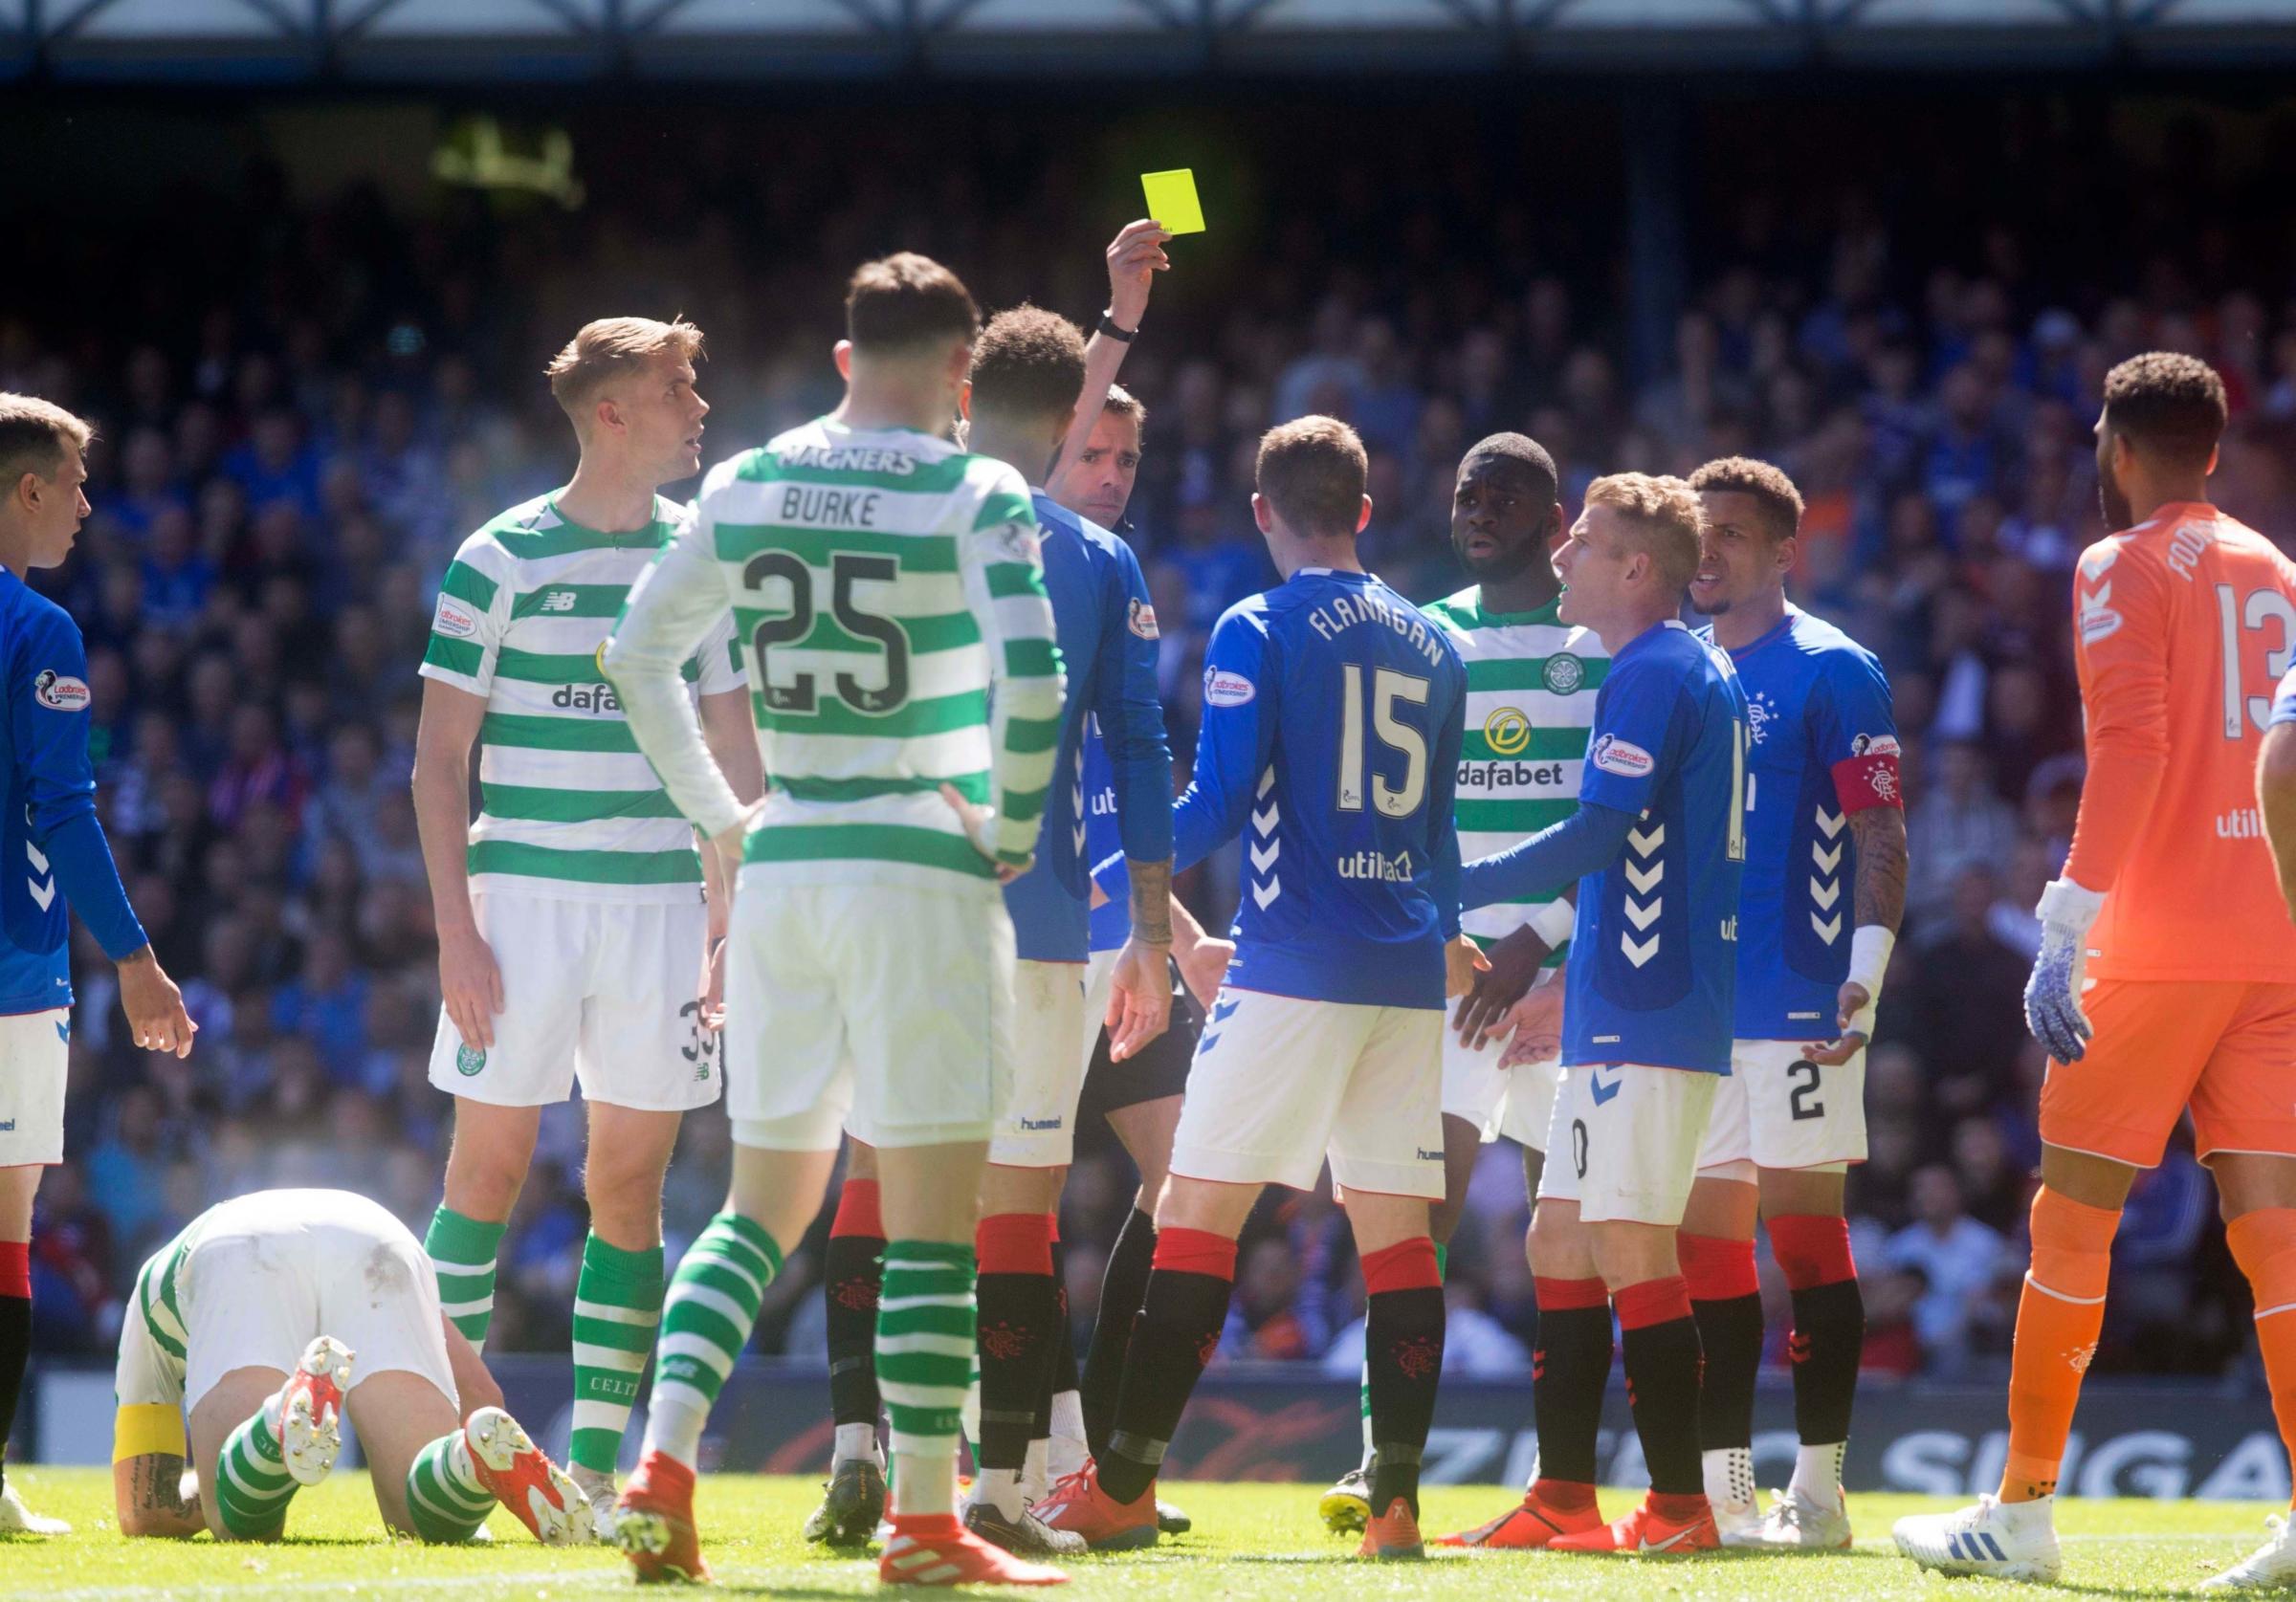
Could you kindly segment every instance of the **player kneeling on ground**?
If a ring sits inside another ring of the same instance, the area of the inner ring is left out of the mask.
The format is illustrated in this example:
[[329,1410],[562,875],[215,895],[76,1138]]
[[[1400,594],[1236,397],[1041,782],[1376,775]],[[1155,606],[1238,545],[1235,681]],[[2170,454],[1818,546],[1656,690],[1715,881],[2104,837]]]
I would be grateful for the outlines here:
[[[323,1480],[336,1461],[344,1413],[358,1431],[386,1525],[433,1543],[470,1540],[498,1501],[549,1546],[590,1541],[591,1508],[576,1488],[506,1412],[475,1350],[444,1323],[431,1264],[411,1234],[379,1204],[346,1192],[288,1190],[254,1193],[208,1209],[143,1265],[123,1319],[116,1380],[115,1495],[123,1535],[190,1537],[206,1526],[219,1540],[277,1540],[296,1491]],[[205,1472],[187,1476],[187,1414],[191,1460]],[[456,1395],[481,1404],[462,1416]]]

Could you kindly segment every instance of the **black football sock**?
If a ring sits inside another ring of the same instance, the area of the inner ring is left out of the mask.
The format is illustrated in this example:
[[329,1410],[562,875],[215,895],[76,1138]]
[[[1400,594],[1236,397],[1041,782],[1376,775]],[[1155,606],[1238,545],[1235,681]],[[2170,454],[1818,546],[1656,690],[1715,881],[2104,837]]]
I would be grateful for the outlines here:
[[0,1241],[0,1486],[5,1484],[5,1452],[18,1406],[31,1346],[33,1302],[31,1297],[29,1242]]
[[1446,1331],[1446,1309],[1435,1245],[1424,1236],[1378,1250],[1362,1258],[1361,1270],[1367,1293],[1365,1338],[1374,1464],[1371,1497],[1373,1514],[1383,1515],[1400,1497],[1417,1517],[1420,1466],[1439,1388]]
[[1661,1496],[1705,1496],[1698,1435],[1700,1348],[1686,1281],[1680,1275],[1623,1287],[1613,1297],[1619,1315],[1630,1405],[1649,1473],[1652,1491]]
[[823,1291],[827,1315],[827,1338],[833,1421],[842,1428],[877,1429],[881,1406],[874,1363],[874,1345],[886,1242],[881,1220],[877,1182],[871,1180],[848,1180],[844,1186],[825,1251]]
[[1157,1237],[1152,1218],[1136,1207],[1127,1217],[1107,1261],[1096,1317],[1079,1384],[1088,1444],[1095,1456],[1104,1455],[1115,1414],[1118,1394],[1135,1320],[1143,1301],[1153,1262]]
[[1769,1221],[1773,1251],[1791,1288],[1794,1327],[1788,1349],[1793,1364],[1798,1432],[1803,1446],[1831,1445],[1847,1440],[1865,1332],[1863,1301],[1844,1218],[1807,1214],[1776,1218]]
[[[1703,1452],[1751,1448],[1753,1414],[1764,1328],[1753,1242],[1682,1233],[1676,1240],[1705,1363],[1698,1406],[1699,1443]],[[1742,1500],[1753,1500],[1751,1484]]]
[[1538,1447],[1537,1475],[1540,1480],[1592,1487],[1596,1481],[1601,1406],[1614,1355],[1611,1310],[1603,1281],[1538,1278],[1534,1282],[1538,1305],[1537,1344],[1534,1355],[1534,1415]]
[[1135,1502],[1153,1484],[1192,1392],[1221,1337],[1233,1289],[1236,1242],[1208,1232],[1173,1228],[1159,1233],[1155,1261],[1131,1342],[1107,1452],[1097,1459],[1101,1490],[1121,1503]]
[[1015,1213],[983,1218],[977,1226],[978,1282],[978,1338],[981,1409],[978,1459],[982,1471],[1021,1472],[1036,1421],[1039,1395],[1049,1377],[1058,1306],[1051,1253],[1051,1217],[1044,1213]]

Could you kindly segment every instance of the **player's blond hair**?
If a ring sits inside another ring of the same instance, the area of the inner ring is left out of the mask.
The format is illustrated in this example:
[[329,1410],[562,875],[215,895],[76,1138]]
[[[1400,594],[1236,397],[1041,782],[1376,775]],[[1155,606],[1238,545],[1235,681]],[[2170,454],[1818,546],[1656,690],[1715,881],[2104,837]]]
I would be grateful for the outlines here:
[[602,387],[610,381],[657,357],[667,355],[691,363],[701,356],[705,340],[702,331],[680,316],[667,322],[634,316],[596,319],[583,326],[544,368],[553,396],[578,423]]
[[1649,555],[1662,583],[1670,590],[1684,590],[1697,574],[1703,510],[1695,491],[1680,476],[1625,472],[1598,478],[1590,484],[1584,497],[1586,506],[1604,506],[1623,516],[1629,545]]
[[55,476],[63,466],[68,447],[84,452],[97,434],[94,426],[61,406],[37,397],[0,391],[0,485],[12,486],[29,471],[44,478]]

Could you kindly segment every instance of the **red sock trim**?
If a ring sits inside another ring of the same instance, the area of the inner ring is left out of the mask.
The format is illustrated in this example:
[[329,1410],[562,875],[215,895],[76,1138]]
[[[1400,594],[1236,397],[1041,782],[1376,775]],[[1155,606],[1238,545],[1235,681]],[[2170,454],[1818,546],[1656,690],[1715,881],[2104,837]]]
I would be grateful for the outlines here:
[[976,1228],[976,1250],[980,1274],[1017,1274],[1051,1277],[1052,1266],[1050,1216],[1040,1213],[996,1215],[982,1218]]
[[1360,1263],[1366,1294],[1442,1287],[1435,1244],[1429,1237],[1408,1240],[1362,1257]]
[[28,1241],[0,1241],[0,1297],[30,1300],[32,1294],[30,1276],[30,1246]]
[[1771,1218],[1767,1224],[1774,1255],[1791,1289],[1807,1289],[1855,1279],[1856,1273],[1846,1218],[1821,1215],[1798,1215]]
[[1692,1317],[1688,1282],[1678,1275],[1626,1286],[1615,1293],[1613,1299],[1622,1329],[1630,1330]]
[[1530,1488],[1531,1496],[1543,1505],[1560,1512],[1574,1512],[1595,1508],[1597,1504],[1596,1486],[1590,1482],[1564,1481],[1541,1477]]
[[850,1236],[882,1240],[886,1238],[882,1220],[879,1183],[873,1179],[847,1180],[842,1188],[830,1233],[831,1237]]
[[1679,1233],[1677,1239],[1678,1257],[1692,1301],[1722,1301],[1758,1294],[1758,1279],[1754,1241]]
[[1215,1233],[1182,1228],[1167,1228],[1158,1233],[1152,1263],[1155,1270],[1202,1274],[1230,1282],[1234,1280],[1237,1252],[1237,1242]]
[[1599,1278],[1578,1279],[1554,1279],[1534,1277],[1534,1292],[1537,1308],[1549,1312],[1593,1308],[1606,1306],[1609,1299],[1604,1283]]

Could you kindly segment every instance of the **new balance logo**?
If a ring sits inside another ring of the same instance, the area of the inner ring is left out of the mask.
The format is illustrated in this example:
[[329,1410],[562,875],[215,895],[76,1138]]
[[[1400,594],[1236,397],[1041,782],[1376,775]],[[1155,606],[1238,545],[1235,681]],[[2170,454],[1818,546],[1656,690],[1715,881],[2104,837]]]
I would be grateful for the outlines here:
[[578,599],[574,591],[564,589],[554,589],[543,592],[538,608],[543,613],[570,613],[576,608]]

